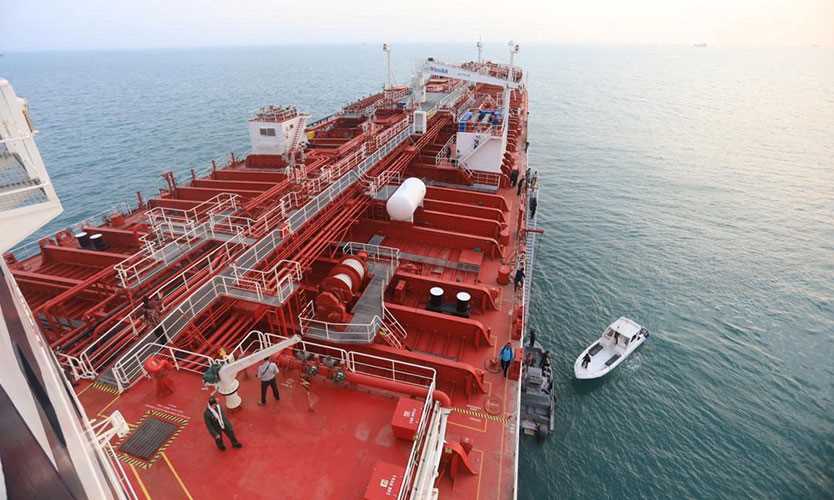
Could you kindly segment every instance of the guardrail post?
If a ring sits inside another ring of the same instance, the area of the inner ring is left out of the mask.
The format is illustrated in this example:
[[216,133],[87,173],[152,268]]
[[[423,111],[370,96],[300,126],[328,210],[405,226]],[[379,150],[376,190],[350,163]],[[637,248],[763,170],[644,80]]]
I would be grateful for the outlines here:
[[175,367],[178,372],[179,370],[179,365],[176,357],[174,353],[172,348],[169,346],[168,348],[169,354],[174,362]]

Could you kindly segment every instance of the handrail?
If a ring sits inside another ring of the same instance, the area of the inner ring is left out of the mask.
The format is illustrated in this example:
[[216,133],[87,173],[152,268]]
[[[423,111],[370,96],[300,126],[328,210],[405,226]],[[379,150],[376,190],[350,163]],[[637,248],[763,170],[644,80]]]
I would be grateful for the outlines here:
[[[416,434],[409,455],[402,483],[396,497],[400,500],[409,498],[420,457],[425,449],[428,423],[434,413],[433,406],[436,412],[439,408],[434,402],[433,397],[436,386],[436,370],[430,367],[370,354],[347,350],[328,345],[303,340],[291,348],[293,352],[307,353],[312,352],[339,360],[339,365],[350,372],[425,388],[426,394]],[[252,329],[230,352],[231,359],[237,359],[275,344],[287,338],[283,336]]]
[[[429,367],[385,357],[356,351],[352,351],[303,339],[291,349],[295,351],[310,352],[322,351],[331,352],[330,356],[339,359],[349,371],[356,373],[421,387],[434,388],[436,381],[436,370]],[[254,342],[257,346],[256,352],[288,338],[281,335],[256,330],[252,330],[229,352],[237,359],[244,355],[248,355]]]
[[[260,253],[267,246],[273,249],[289,234],[297,230],[349,187],[362,179],[371,167],[410,136],[410,129],[407,121],[403,120],[393,128],[404,127],[397,134],[380,147],[366,156],[355,167],[350,161],[351,168],[290,216],[280,228],[272,231],[235,259],[235,263],[241,267],[251,268],[271,251]],[[220,274],[202,285],[167,315],[155,328],[168,343],[178,335],[191,320],[220,294],[219,289],[228,294],[230,288],[229,277]],[[148,342],[153,332],[147,334],[113,365],[112,370],[120,391],[126,389],[136,382],[137,376],[142,370],[139,354],[145,354],[142,345]],[[255,293],[263,297],[264,290],[255,285]],[[381,323],[378,317],[374,320]]]
[[177,258],[184,252],[212,237],[213,233],[209,223],[204,223],[189,229],[186,233],[158,248],[149,243],[142,249],[118,263],[114,267],[122,287],[129,288],[141,283],[146,273],[161,264],[165,266]]
[[346,255],[354,255],[360,252],[366,253],[369,258],[376,261],[391,261],[394,267],[399,266],[399,254],[400,250],[397,248],[358,242],[350,241],[343,243],[341,247],[342,253]]
[[452,134],[440,150],[435,157],[435,165],[439,164],[443,160],[449,160],[452,155],[451,147],[452,143],[456,141],[456,134]]
[[215,213],[229,210],[236,211],[239,207],[238,201],[241,197],[237,194],[224,192],[217,195],[189,209],[181,209],[165,207],[156,207],[145,213],[151,226],[155,232],[163,225],[178,225],[193,226],[198,223],[203,219]]

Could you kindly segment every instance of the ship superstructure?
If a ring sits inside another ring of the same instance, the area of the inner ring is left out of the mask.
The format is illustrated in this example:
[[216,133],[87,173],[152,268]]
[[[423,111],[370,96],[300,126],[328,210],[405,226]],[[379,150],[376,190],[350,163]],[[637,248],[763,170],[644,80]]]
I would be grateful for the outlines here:
[[[71,382],[88,417],[111,422],[114,410],[131,428],[104,443],[126,472],[125,498],[514,498],[516,491],[522,342],[529,302],[536,228],[529,206],[537,191],[537,177],[527,169],[527,95],[523,71],[518,65],[476,61],[455,65],[430,58],[421,64],[410,86],[393,85],[390,74],[383,90],[352,103],[333,115],[308,123],[308,115],[288,105],[259,109],[248,123],[252,151],[242,159],[235,156],[183,181],[166,172],[166,188],[150,200],[139,196],[135,207],[122,207],[48,237],[20,252],[6,254],[6,261],[44,337]],[[201,418],[210,393],[223,400],[244,449],[218,452]],[[259,407],[254,364],[274,354],[280,367],[281,402]],[[508,343],[515,354],[504,374],[498,352]],[[156,392],[163,379],[173,393]]]

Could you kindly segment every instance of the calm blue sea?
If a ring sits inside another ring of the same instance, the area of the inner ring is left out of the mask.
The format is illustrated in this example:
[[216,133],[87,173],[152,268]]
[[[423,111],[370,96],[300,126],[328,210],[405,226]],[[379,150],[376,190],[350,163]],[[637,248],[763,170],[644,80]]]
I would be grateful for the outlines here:
[[[834,499],[834,52],[826,49],[758,49],[524,46],[519,61],[528,68],[531,106],[531,166],[541,172],[540,221],[545,229],[535,270],[533,324],[555,355],[559,399],[557,431],[546,444],[522,443],[520,499],[687,498]],[[162,170],[182,173],[247,148],[246,117],[263,103],[292,103],[318,117],[380,87],[385,73],[379,46],[360,45],[113,52],[8,54],[0,59],[0,76],[11,80],[19,94],[29,98],[41,150],[66,210],[48,232],[160,187]],[[648,327],[654,335],[640,351],[601,383],[576,383],[571,378],[573,359],[609,322],[624,314]],[[474,58],[469,46],[395,46],[396,77],[406,81],[418,57]],[[504,59],[503,47],[493,46],[487,55]]]

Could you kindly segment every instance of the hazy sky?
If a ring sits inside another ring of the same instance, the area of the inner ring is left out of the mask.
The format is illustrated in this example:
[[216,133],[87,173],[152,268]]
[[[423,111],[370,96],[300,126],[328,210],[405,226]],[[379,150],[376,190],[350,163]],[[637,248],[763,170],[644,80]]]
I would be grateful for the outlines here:
[[481,37],[487,42],[514,39],[523,43],[553,42],[615,44],[689,44],[702,41],[714,45],[807,45],[834,46],[834,0],[509,0],[497,1],[413,0],[409,1],[323,0],[305,1],[235,0],[215,1],[195,0],[0,0],[0,51],[55,49],[90,49],[306,43],[471,41]]

